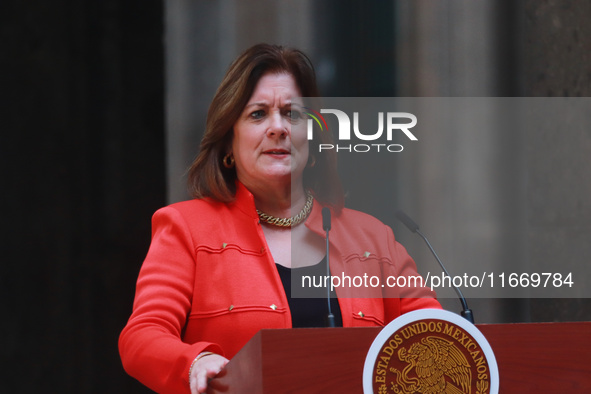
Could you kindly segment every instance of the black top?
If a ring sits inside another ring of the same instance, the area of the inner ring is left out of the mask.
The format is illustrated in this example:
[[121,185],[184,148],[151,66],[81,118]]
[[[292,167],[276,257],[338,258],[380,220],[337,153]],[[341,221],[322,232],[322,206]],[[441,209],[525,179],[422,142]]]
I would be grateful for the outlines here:
[[[323,286],[326,275],[326,259],[324,259],[316,265],[292,269],[276,264],[288,301],[291,312],[293,327],[327,327],[328,306],[327,297],[327,288]],[[339,304],[334,291],[331,294],[331,309],[335,319],[335,325],[342,328],[342,317]],[[305,278],[304,286],[302,286],[302,279],[305,275],[311,279]],[[327,282],[330,287],[330,279]]]

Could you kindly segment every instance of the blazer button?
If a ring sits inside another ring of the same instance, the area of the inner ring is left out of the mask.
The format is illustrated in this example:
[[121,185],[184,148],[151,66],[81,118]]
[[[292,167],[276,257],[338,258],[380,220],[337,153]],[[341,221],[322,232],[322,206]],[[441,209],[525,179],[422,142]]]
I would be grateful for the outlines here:
[[365,316],[363,312],[361,311],[357,314],[362,318]]
[[367,258],[369,257],[371,253],[367,251],[365,252],[364,253],[364,257]]
[[276,310],[277,310],[278,307],[274,304],[273,303],[270,307],[271,309]]
[[234,307],[233,305],[229,305],[231,306],[227,309],[230,311],[231,311],[235,308]]
[[224,249],[227,247],[227,243],[223,243],[222,246],[223,250]]

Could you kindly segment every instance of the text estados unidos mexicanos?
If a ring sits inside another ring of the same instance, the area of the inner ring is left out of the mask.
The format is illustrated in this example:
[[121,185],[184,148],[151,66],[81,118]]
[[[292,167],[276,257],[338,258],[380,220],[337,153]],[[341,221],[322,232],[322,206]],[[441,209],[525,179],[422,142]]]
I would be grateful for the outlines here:
[[330,287],[331,291],[337,288],[368,288],[387,287],[412,288],[427,287],[433,290],[439,288],[481,288],[485,286],[492,288],[497,287],[525,288],[550,287],[559,288],[564,286],[573,287],[572,273],[512,273],[508,274],[504,273],[497,274],[484,272],[482,276],[468,275],[449,276],[444,273],[437,275],[428,274],[424,279],[421,275],[397,276],[386,276],[384,283],[379,276],[371,276],[367,274],[350,276],[343,273],[339,276],[334,275],[314,276],[306,275],[302,276],[301,288],[325,288]]

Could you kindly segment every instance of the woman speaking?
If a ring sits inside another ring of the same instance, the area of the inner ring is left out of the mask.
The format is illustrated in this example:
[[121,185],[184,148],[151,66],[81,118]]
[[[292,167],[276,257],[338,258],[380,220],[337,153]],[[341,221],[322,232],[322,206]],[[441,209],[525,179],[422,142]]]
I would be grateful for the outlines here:
[[[332,213],[332,229],[330,233],[330,274],[344,278],[366,276],[382,278],[417,275],[415,264],[400,244],[396,242],[392,230],[373,217],[343,207],[343,193],[336,172],[336,156],[330,152],[318,154],[318,143],[330,143],[330,133],[321,133],[308,141],[301,97],[318,97],[313,65],[301,51],[267,44],[259,44],[245,51],[230,67],[212,101],[199,154],[189,170],[189,185],[194,199],[165,207],[154,213],[151,245],[139,274],[132,315],[120,336],[119,349],[125,370],[145,385],[160,393],[201,393],[207,390],[208,380],[216,376],[249,339],[261,329],[323,326],[327,311],[327,298],[291,298],[291,275],[326,275],[326,243],[321,210],[326,206]],[[362,288],[336,287],[331,307],[339,326],[382,326],[402,314],[415,309],[440,307],[433,294],[423,288],[404,290],[396,288],[367,287]]]

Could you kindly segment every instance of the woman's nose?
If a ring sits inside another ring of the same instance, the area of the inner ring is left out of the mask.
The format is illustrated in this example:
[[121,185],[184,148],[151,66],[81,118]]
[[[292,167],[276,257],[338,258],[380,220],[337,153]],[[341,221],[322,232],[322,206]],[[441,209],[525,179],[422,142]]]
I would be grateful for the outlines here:
[[284,137],[289,134],[289,123],[282,115],[278,113],[274,113],[270,118],[270,122],[268,126],[267,133],[268,136],[275,136]]

